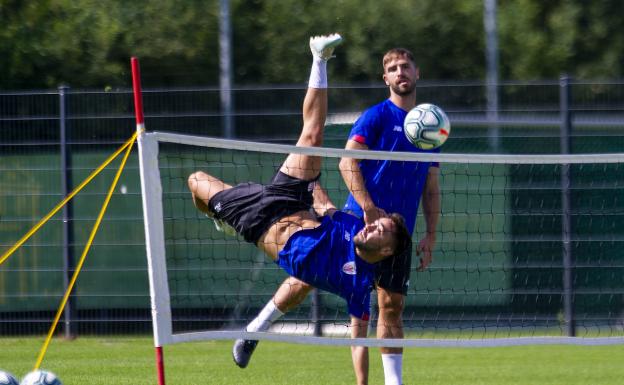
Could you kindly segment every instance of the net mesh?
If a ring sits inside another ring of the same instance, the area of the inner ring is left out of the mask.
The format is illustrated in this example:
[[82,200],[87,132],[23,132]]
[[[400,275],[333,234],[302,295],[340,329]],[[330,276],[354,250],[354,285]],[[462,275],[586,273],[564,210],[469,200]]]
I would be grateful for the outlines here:
[[[624,322],[624,200],[619,193],[624,180],[624,167],[614,156],[524,157],[484,157],[456,154],[436,154],[440,162],[441,212],[433,264],[426,270],[418,273],[414,261],[403,317],[407,339],[471,340],[558,336],[570,335],[571,329],[576,336],[622,338]],[[277,153],[266,144],[177,136],[159,136],[159,161],[164,219],[167,275],[174,333],[205,331],[239,331],[254,318],[286,277],[285,273],[253,245],[215,230],[213,223],[194,207],[185,181],[192,172],[202,170],[230,184],[252,181],[268,183],[289,151],[302,151],[289,146],[275,146]],[[321,291],[318,302],[309,298],[274,324],[270,333],[298,335],[308,335],[320,329],[326,337],[349,337],[349,317],[344,299]],[[306,149],[324,155],[320,181],[339,208],[348,194],[337,165],[340,156],[354,154],[324,149]],[[367,152],[366,156],[381,159],[422,160],[423,155]],[[418,242],[425,228],[420,213],[413,239]],[[567,270],[564,262],[564,245],[569,245],[571,264]],[[371,325],[376,325],[376,307],[373,294]],[[566,270],[571,278],[571,286],[565,283]],[[408,192],[402,199],[411,199]]]

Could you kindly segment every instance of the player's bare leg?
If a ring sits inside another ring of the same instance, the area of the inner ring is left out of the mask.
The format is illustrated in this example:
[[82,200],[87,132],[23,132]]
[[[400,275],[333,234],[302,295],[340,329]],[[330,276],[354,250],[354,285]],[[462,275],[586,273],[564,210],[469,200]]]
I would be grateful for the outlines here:
[[[323,131],[327,114],[327,88],[326,63],[332,56],[334,48],[342,42],[342,38],[336,34],[326,36],[319,36],[310,38],[310,48],[313,55],[313,62],[308,87],[303,105],[303,129],[296,146],[322,146]],[[294,278],[292,282],[288,278],[276,293],[275,297],[271,299],[257,317],[247,326],[246,330],[251,332],[268,330],[271,324],[285,313],[280,309],[288,310],[303,300],[312,287]],[[296,154],[289,154],[279,171],[291,176],[303,180],[313,180],[320,174],[321,158],[317,156],[311,156]],[[251,340],[237,339],[234,344],[232,353],[235,363],[243,369],[247,366],[258,343],[258,340]]]
[[[315,147],[322,145],[324,125],[327,113],[327,89],[308,88],[304,101],[303,110],[303,118],[304,122],[301,134],[296,146]],[[321,158],[317,156],[311,156],[299,154],[290,154],[286,159],[280,170],[282,172],[292,177],[304,180],[313,180],[320,172]]]
[[201,171],[197,171],[189,176],[187,181],[189,189],[191,192],[194,204],[199,210],[209,215],[213,214],[208,207],[208,203],[211,198],[219,192],[232,187],[232,186],[224,182],[219,179]]
[[[334,48],[342,42],[342,38],[337,34],[326,36],[318,36],[310,38],[310,48],[313,55],[313,62],[308,87],[303,105],[303,126],[301,134],[296,145],[301,146],[313,147],[322,145],[324,128],[328,106],[326,67],[327,62],[332,56]],[[280,171],[290,176],[304,180],[312,180],[320,173],[321,157],[296,154],[289,154]]]
[[213,219],[216,229],[230,235],[234,236],[236,232],[232,227],[222,221],[213,218],[213,214],[207,205],[210,199],[219,192],[233,187],[232,186],[213,176],[201,171],[197,171],[189,176],[187,181],[189,189],[191,192],[194,204],[199,210],[203,212],[209,217]]
[[306,297],[313,287],[298,279],[293,277],[287,277],[274,295],[273,300],[279,310],[285,313],[291,310],[300,304]]
[[[377,338],[381,339],[386,338],[404,338],[402,319],[404,303],[404,296],[400,293],[396,293],[379,287],[377,288],[379,309],[379,316],[377,326]],[[401,384],[402,364],[402,358],[403,348],[397,348],[381,347],[380,349],[382,356],[385,380],[386,383],[396,384]]]

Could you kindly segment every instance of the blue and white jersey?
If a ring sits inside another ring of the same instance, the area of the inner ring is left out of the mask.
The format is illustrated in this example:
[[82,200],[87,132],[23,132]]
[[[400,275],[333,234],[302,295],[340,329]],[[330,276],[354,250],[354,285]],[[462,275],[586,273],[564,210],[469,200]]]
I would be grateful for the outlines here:
[[315,287],[335,294],[347,300],[348,310],[351,315],[365,320],[369,320],[370,298],[370,293],[373,287],[375,265],[368,263],[356,255],[352,239],[364,225],[363,221],[352,215],[337,211],[332,217],[324,216],[319,226],[313,229],[306,229],[295,232],[288,240],[283,249],[279,254],[276,263],[289,274]]
[[[438,167],[438,163],[426,162],[410,162],[379,160],[361,160],[359,164],[367,189],[375,205],[389,213],[398,212],[405,218],[408,230],[413,233],[421,195],[425,184],[430,166]],[[371,150],[405,152],[439,152],[439,148],[434,150],[422,150],[411,144],[407,139],[403,131],[403,124],[407,113],[388,99],[366,110],[354,124],[348,138],[365,145]],[[363,213],[361,208],[350,193],[343,208],[362,218]]]

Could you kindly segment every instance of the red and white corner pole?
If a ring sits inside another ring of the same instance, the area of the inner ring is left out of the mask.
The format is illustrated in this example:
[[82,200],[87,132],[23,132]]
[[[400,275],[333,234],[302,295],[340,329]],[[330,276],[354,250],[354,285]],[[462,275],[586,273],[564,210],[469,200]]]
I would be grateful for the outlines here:
[[144,130],[144,118],[143,107],[142,92],[140,76],[140,70],[138,58],[132,56],[131,60],[132,80],[135,110],[136,124],[137,130],[139,133]]
[[156,357],[157,373],[158,381],[158,385],[165,385],[164,361],[163,351],[162,346],[156,346],[155,349]]
[[[139,62],[136,57],[132,57],[131,61],[132,78],[134,101],[137,136],[141,135],[145,128],[142,93]],[[155,346],[156,363],[158,380],[158,385],[165,385],[164,358],[162,346]]]

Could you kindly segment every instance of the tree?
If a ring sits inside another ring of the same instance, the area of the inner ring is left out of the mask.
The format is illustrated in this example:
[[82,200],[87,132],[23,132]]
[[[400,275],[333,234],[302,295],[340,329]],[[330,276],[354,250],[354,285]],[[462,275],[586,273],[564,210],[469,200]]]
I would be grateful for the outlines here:
[[[0,89],[54,88],[61,84],[85,88],[127,87],[129,83],[129,57],[140,56],[145,83],[154,86],[218,85],[218,2],[197,0],[152,0],[148,1],[42,0],[36,1],[0,0],[0,64],[3,70]],[[345,41],[330,69],[333,82],[379,82],[381,74],[380,57],[391,47],[402,46],[414,51],[424,79],[455,80],[485,78],[483,1],[429,0],[278,0],[231,0],[233,35],[234,84],[305,83],[309,64],[307,40],[310,35],[337,31],[344,35]],[[501,79],[557,78],[562,71],[580,78],[622,77],[624,62],[624,27],[619,19],[620,4],[612,1],[594,2],[575,0],[499,0],[498,13]]]
[[31,2],[0,0],[0,15],[4,25],[0,35],[0,63],[5,70],[0,87],[5,88],[34,88],[55,87],[62,83],[78,87],[94,87],[127,86],[129,81],[129,58],[133,55],[141,56],[147,78],[152,76],[159,85],[195,84],[202,79],[216,77],[218,57],[216,6],[207,7],[203,1],[170,2],[165,0],[145,2],[131,2],[120,0],[101,2],[90,0],[46,0]]
[[562,73],[567,73],[575,77],[588,78],[621,77],[624,54],[624,38],[620,14],[621,4],[612,1],[594,2],[563,0],[545,2],[537,0],[515,0],[502,3],[499,9],[501,60],[501,77],[517,79],[556,78]]

